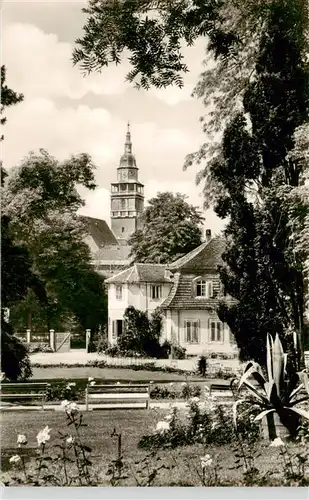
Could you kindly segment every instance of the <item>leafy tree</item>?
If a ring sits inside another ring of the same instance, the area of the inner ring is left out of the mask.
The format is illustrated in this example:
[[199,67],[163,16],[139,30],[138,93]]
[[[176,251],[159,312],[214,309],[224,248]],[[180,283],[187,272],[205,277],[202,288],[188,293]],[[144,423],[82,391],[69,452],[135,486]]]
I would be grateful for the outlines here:
[[160,339],[162,324],[162,318],[161,314],[158,310],[154,311],[150,319],[148,317],[147,313],[136,309],[132,306],[130,306],[125,310],[124,319],[125,326],[123,334],[118,339],[118,346],[122,352],[127,352],[129,351],[152,357],[159,357],[161,353]]
[[[289,154],[294,148],[294,132],[307,119],[309,99],[309,71],[303,55],[304,20],[294,8],[289,9],[286,2],[277,2],[270,11],[265,32],[261,38],[255,77],[247,87],[243,100],[244,110],[247,115],[239,114],[225,130],[222,151],[222,159],[213,165],[212,172],[222,186],[222,195],[217,199],[216,210],[221,217],[230,216],[230,221],[225,232],[228,243],[224,259],[227,265],[220,273],[227,292],[238,300],[232,307],[221,306],[220,317],[231,327],[244,359],[252,358],[265,365],[265,346],[267,333],[278,333],[286,347],[293,352],[295,347],[300,357],[303,352],[304,313],[304,269],[302,257],[294,252],[292,220],[297,221],[298,229],[302,228],[309,209],[308,202],[299,201],[293,207],[289,200],[289,195],[293,189],[301,184],[304,171],[302,165]],[[294,355],[295,368],[302,365],[303,359],[296,360]],[[250,129],[246,126],[250,119]]]
[[[19,301],[26,295],[29,285],[37,289],[38,284],[31,271],[31,267],[32,261],[28,251],[24,246],[14,244],[9,228],[9,218],[1,213],[1,370],[9,380],[13,380],[30,377],[32,372],[27,349],[25,345],[17,338],[13,335],[13,331],[5,316],[6,310]],[[5,67],[1,65],[1,113],[2,115],[6,107],[13,105],[23,100],[23,95],[16,93],[5,84],[5,78],[6,74]],[[7,174],[1,163],[1,191],[3,186],[5,178]],[[6,119],[4,116],[0,121],[1,125],[5,125]],[[0,141],[4,138],[2,134]]]
[[[222,307],[220,314],[229,324],[236,337],[243,358],[252,357],[261,363],[265,363],[264,347],[267,330],[284,335],[285,347],[293,350],[292,336],[287,332],[296,330],[298,349],[302,352],[302,342],[304,299],[304,246],[307,216],[307,201],[301,198],[297,190],[303,181],[304,171],[300,161],[291,157],[295,144],[294,132],[308,120],[308,3],[304,0],[246,0],[172,1],[129,0],[113,2],[90,1],[82,40],[78,40],[73,59],[87,71],[99,70],[111,62],[119,62],[128,51],[132,69],[127,78],[143,88],[167,86],[171,84],[182,85],[181,73],[187,70],[182,60],[181,43],[192,44],[198,36],[205,37],[206,57],[212,61],[199,80],[195,93],[206,105],[206,115],[202,120],[206,139],[200,150],[187,157],[185,168],[196,162],[202,166],[197,178],[198,183],[203,182],[205,208],[213,203],[220,217],[230,217],[230,222],[226,230],[227,250],[223,257],[227,265],[221,273],[227,293],[236,299],[237,305]],[[224,137],[214,141],[213,133],[224,131]],[[302,249],[292,245],[296,240]]]
[[140,227],[130,238],[129,243],[132,247],[131,252],[136,262],[161,263],[166,263],[177,259],[184,255],[201,244],[201,240],[202,234],[200,226],[203,219],[196,207],[188,204],[184,195],[165,192],[158,195],[150,200],[141,217],[140,223]]
[[[8,107],[16,104],[22,101],[24,97],[23,94],[19,94],[14,91],[7,86],[5,82],[6,80],[6,69],[4,65],[2,65],[1,68],[1,114],[3,114],[4,110]],[[1,125],[4,125],[6,122],[6,117],[2,117],[0,121]],[[3,140],[3,134],[0,139],[1,140]]]
[[7,217],[1,215],[1,371],[4,372],[7,378],[12,380],[16,380],[20,378],[28,378],[32,374],[27,348],[18,338],[13,335],[13,331],[11,326],[5,318],[6,310],[11,308],[14,304],[23,299],[27,292],[29,286],[36,285],[35,278],[32,274],[31,269],[31,265],[32,261],[26,248],[14,244],[9,231],[9,221]]
[[[48,329],[68,321],[72,314],[77,318],[81,327],[93,329],[106,322],[106,296],[103,277],[95,272],[92,266],[89,248],[83,241],[86,234],[86,228],[76,212],[84,203],[76,188],[79,184],[91,189],[95,188],[93,171],[94,167],[88,155],[82,154],[62,163],[58,162],[45,151],[41,150],[38,154],[31,153],[20,166],[11,171],[5,186],[3,196],[5,213],[10,217],[10,226],[15,242],[25,246],[32,258],[32,271],[43,284],[46,294],[43,309],[40,313],[45,319],[45,323]],[[20,308],[27,311],[31,318],[33,312],[38,309],[38,303],[29,294]]]

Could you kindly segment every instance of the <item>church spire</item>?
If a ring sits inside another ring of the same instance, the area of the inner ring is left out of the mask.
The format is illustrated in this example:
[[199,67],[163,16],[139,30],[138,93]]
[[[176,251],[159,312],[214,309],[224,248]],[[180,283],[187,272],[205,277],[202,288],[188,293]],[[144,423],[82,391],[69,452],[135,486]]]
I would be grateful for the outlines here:
[[130,122],[128,121],[127,125],[127,129],[125,145],[125,153],[132,153],[132,144],[131,139],[130,126]]

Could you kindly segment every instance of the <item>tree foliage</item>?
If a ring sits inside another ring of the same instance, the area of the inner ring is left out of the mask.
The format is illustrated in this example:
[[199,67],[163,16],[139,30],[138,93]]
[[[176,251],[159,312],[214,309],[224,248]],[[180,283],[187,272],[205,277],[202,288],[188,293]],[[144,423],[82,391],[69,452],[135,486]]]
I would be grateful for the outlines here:
[[231,309],[222,307],[221,318],[227,321],[236,337],[243,358],[252,357],[264,365],[264,348],[267,331],[280,334],[291,350],[293,342],[286,331],[298,331],[298,345],[302,342],[304,303],[304,262],[308,217],[308,198],[304,190],[300,190],[304,176],[304,168],[301,161],[292,155],[296,145],[295,134],[308,119],[308,3],[304,0],[273,0],[171,1],[130,0],[113,2],[89,1],[83,39],[78,40],[73,62],[81,64],[86,71],[100,70],[111,62],[118,62],[128,53],[133,68],[127,78],[143,88],[182,84],[181,74],[188,69],[182,62],[181,43],[192,44],[198,36],[204,36],[208,64],[195,89],[195,95],[204,101],[207,115],[202,118],[205,141],[199,150],[187,157],[185,168],[196,162],[202,167],[197,177],[197,183],[203,182],[205,207],[214,204],[219,217],[231,219],[226,231],[228,246],[224,258],[227,265],[221,273],[227,292],[238,300]]
[[213,163],[212,173],[223,187],[221,196],[217,198],[216,209],[219,216],[231,218],[226,230],[228,245],[224,258],[227,265],[220,273],[227,292],[237,299],[237,303],[231,307],[221,306],[220,317],[231,327],[244,359],[252,358],[265,364],[265,345],[267,333],[278,333],[286,347],[293,352],[295,341],[292,332],[297,332],[297,350],[302,353],[304,310],[304,265],[302,256],[295,252],[293,239],[295,233],[300,231],[308,214],[308,200],[299,200],[292,204],[290,198],[291,193],[302,183],[305,166],[292,155],[295,131],[307,120],[309,99],[309,76],[308,65],[303,56],[304,42],[299,34],[304,33],[303,22],[300,14],[283,1],[274,3],[260,41],[255,77],[247,86],[243,99],[244,112],[235,117],[225,130],[222,145],[222,158]]
[[[13,380],[30,377],[32,372],[27,349],[25,345],[17,338],[13,336],[13,331],[5,317],[5,311],[24,298],[30,285],[37,290],[39,285],[35,277],[31,271],[32,260],[26,247],[22,245],[15,245],[10,231],[9,224],[10,219],[1,212],[1,370],[9,380]],[[23,95],[15,92],[5,84],[6,72],[5,67],[1,65],[1,116],[6,107],[16,104],[23,100]],[[1,191],[7,174],[1,163]],[[1,125],[5,124],[6,118],[2,117],[0,121]],[[4,138],[2,134],[0,141]]]
[[122,352],[132,352],[152,357],[159,357],[161,352],[160,340],[162,325],[162,316],[160,311],[156,310],[153,312],[151,318],[149,320],[147,313],[136,309],[132,306],[130,306],[125,310],[124,317],[124,332],[119,337],[117,342],[119,347]]
[[150,200],[141,217],[140,226],[130,238],[129,244],[132,245],[131,254],[136,262],[155,263],[164,263],[171,262],[184,255],[201,244],[201,224],[203,219],[197,208],[187,203],[184,195],[165,192],[158,195]]
[[229,47],[234,41],[236,35],[221,28],[220,9],[225,0],[107,0],[90,0],[87,8],[82,11],[88,16],[84,28],[84,36],[76,41],[76,47],[73,53],[73,60],[75,64],[80,64],[84,72],[99,71],[110,63],[121,63],[121,56],[127,56],[133,68],[126,77],[130,82],[134,81],[137,87],[148,89],[151,85],[158,87],[165,87],[172,84],[183,86],[182,73],[188,71],[188,67],[183,61],[181,46],[183,41],[190,46],[200,36],[209,35],[209,45],[214,48],[215,52],[226,53]]
[[[1,116],[4,112],[5,108],[16,104],[22,101],[24,97],[23,94],[19,94],[17,93],[6,85],[6,69],[3,64],[1,67]],[[0,121],[1,125],[4,125],[6,122],[6,117],[2,117]],[[0,140],[3,140],[3,134]]]
[[[10,219],[10,228],[16,244],[24,244],[32,258],[32,272],[44,286],[45,294],[41,315],[45,320],[42,327],[52,328],[73,314],[82,328],[95,328],[106,322],[106,296],[103,284],[103,277],[95,272],[92,266],[89,248],[83,240],[86,234],[86,228],[76,212],[84,203],[77,190],[78,184],[94,190],[94,167],[89,156],[84,154],[73,157],[61,163],[51,156],[45,151],[41,150],[38,154],[32,153],[26,158],[19,167],[12,169],[5,184],[3,196],[4,204],[4,212]],[[18,306],[25,312],[28,308],[30,314],[40,306],[29,293],[24,302]]]

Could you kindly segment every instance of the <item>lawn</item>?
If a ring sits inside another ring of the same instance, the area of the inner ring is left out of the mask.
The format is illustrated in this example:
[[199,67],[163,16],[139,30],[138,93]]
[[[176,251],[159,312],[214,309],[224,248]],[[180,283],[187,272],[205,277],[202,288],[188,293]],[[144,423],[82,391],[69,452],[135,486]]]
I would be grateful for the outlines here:
[[[146,452],[138,448],[138,443],[142,435],[152,432],[156,424],[164,415],[163,410],[106,410],[84,414],[84,421],[89,426],[81,428],[85,443],[91,447],[94,467],[100,478],[100,484],[109,485],[106,473],[109,461],[117,457],[117,440],[111,437],[112,429],[122,433],[123,453],[123,459],[130,472],[128,478],[122,481],[121,485],[137,486],[134,476],[141,479],[141,475],[137,472],[139,465],[134,463],[146,457]],[[220,464],[222,468],[219,474],[225,484],[237,483],[242,476],[242,468],[230,470],[235,465],[235,456],[230,446],[220,447],[210,446],[204,449],[202,445],[196,445],[170,450],[163,450],[159,452],[167,468],[160,471],[154,485],[166,486],[179,485],[194,486],[201,485],[198,474],[200,470],[200,457],[209,453],[215,462]],[[64,414],[51,412],[20,412],[12,413],[8,412],[2,415],[2,452],[1,456],[2,480],[6,480],[10,472],[11,467],[8,461],[9,457],[21,452],[16,443],[17,434],[24,433],[28,439],[28,457],[34,457],[36,448],[36,435],[45,425],[49,425],[52,430],[50,445],[55,444],[58,432],[67,430]],[[271,448],[265,443],[260,443],[258,447],[261,454],[256,460],[256,466],[263,472],[272,471],[272,476],[280,485],[280,475],[282,468],[278,448]],[[172,463],[176,468],[170,470]]]
[[[136,370],[125,368],[108,368],[86,367],[49,367],[45,368],[33,367],[33,373],[32,380],[67,379],[67,380],[82,379],[87,379],[90,377],[104,381],[115,381],[126,382],[133,381],[147,382],[151,381],[163,383],[164,382],[178,381],[180,382],[185,380],[185,375],[183,374],[156,371],[140,370]],[[195,375],[188,375],[187,377],[188,381],[199,381],[202,379]]]

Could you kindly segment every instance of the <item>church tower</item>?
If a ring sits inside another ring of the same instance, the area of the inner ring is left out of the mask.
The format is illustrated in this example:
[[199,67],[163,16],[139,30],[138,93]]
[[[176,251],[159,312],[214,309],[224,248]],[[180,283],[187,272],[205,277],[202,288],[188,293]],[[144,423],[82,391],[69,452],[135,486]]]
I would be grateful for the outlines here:
[[139,218],[144,208],[144,185],[139,182],[138,177],[138,168],[136,164],[135,156],[132,153],[132,147],[130,126],[128,122],[124,153],[121,157],[119,166],[117,169],[117,182],[111,184],[111,228],[117,239],[122,240],[128,240],[130,236],[134,233],[138,226]]

